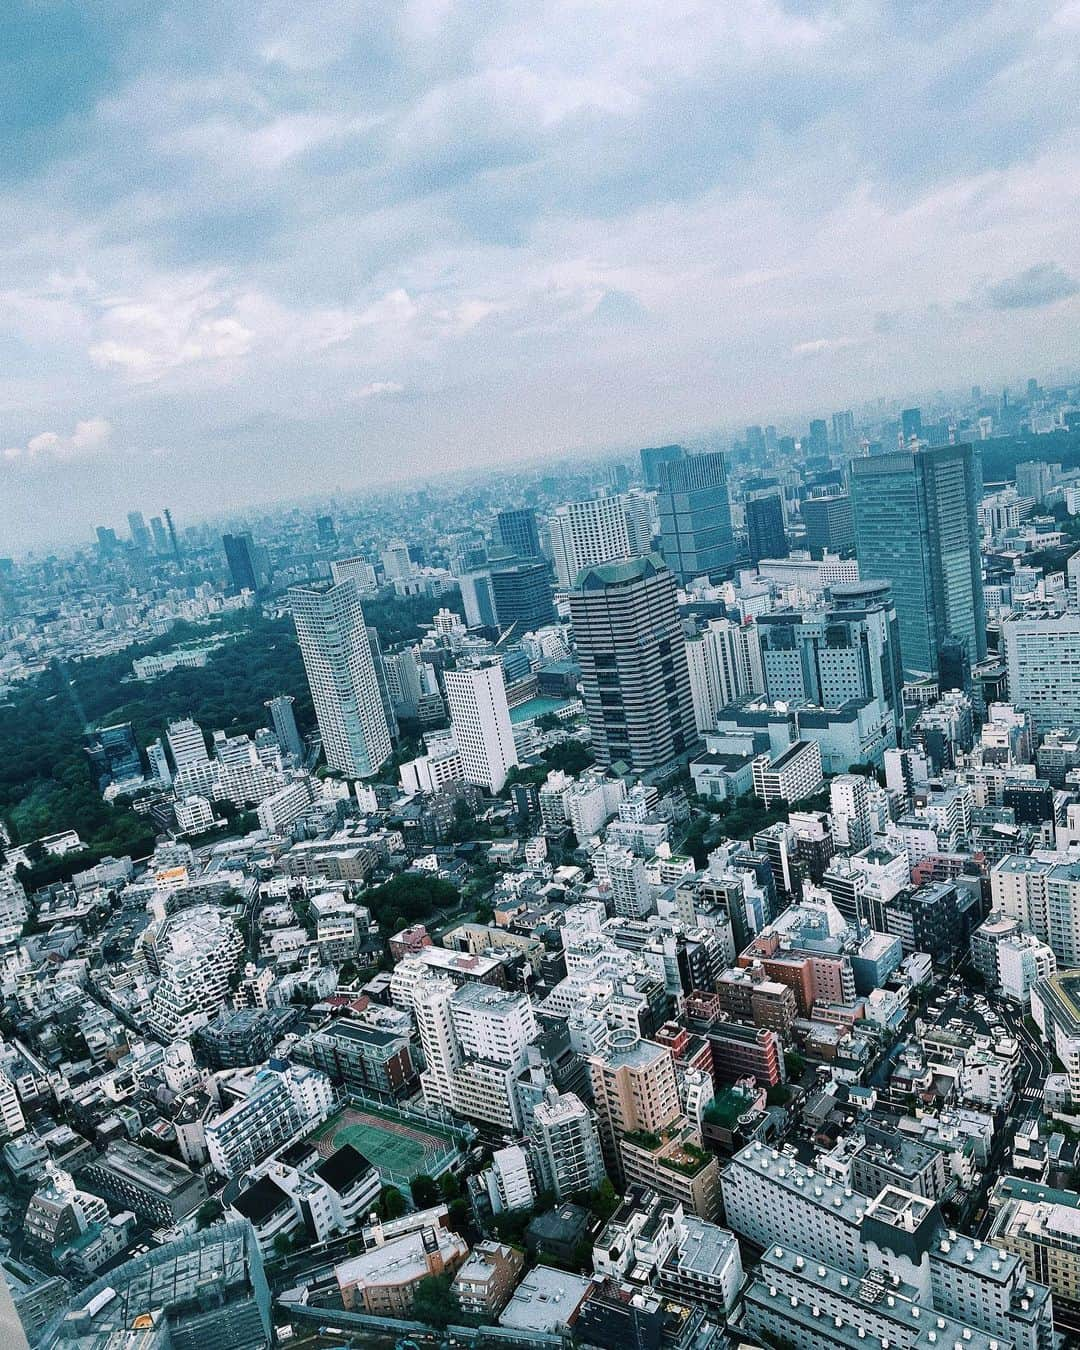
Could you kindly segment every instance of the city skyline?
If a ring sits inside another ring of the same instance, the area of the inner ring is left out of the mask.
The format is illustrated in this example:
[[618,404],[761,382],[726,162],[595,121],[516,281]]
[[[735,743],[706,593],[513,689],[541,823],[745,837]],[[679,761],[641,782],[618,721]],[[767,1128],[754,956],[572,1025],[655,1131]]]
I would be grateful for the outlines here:
[[961,385],[1060,367],[1073,341],[1077,304],[1075,125],[1068,59],[1080,33],[1074,5],[967,3],[936,12],[878,4],[831,9],[759,1],[737,13],[688,1],[630,4],[613,30],[600,9],[480,13],[449,5],[321,7],[318,17],[217,5],[212,19],[171,6],[99,5],[92,26],[76,5],[15,6],[7,42],[19,74],[8,159],[0,440],[0,535],[14,544],[84,528],[121,494],[140,510],[167,495],[187,515],[227,496],[239,502],[385,479],[388,460],[401,475],[657,440],[717,425],[850,406],[852,391]]

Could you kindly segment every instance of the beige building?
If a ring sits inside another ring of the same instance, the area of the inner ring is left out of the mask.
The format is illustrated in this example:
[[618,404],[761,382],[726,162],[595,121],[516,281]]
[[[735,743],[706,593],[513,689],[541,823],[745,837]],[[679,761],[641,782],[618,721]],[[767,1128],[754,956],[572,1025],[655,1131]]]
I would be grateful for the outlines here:
[[711,1222],[720,1215],[719,1166],[717,1158],[702,1148],[700,1137],[683,1117],[659,1136],[633,1135],[623,1139],[620,1150],[626,1184],[635,1183],[649,1187],[661,1195],[681,1202],[685,1211]]
[[1012,1177],[1001,1177],[990,1199],[995,1215],[988,1241],[1021,1257],[1032,1277],[1050,1288],[1054,1305],[1055,1324],[1061,1329],[1074,1330],[1080,1322],[1080,1198],[1075,1191],[1060,1190]]
[[620,1028],[612,1033],[609,1047],[605,1052],[588,1056],[588,1063],[602,1146],[608,1169],[620,1180],[623,1175],[623,1162],[619,1146],[624,1136],[636,1133],[659,1135],[680,1117],[680,1104],[673,1057],[669,1049],[641,1038],[632,1029]]
[[463,1312],[490,1319],[502,1312],[517,1285],[524,1268],[524,1255],[520,1250],[507,1244],[488,1240],[477,1244],[459,1270],[453,1286]]

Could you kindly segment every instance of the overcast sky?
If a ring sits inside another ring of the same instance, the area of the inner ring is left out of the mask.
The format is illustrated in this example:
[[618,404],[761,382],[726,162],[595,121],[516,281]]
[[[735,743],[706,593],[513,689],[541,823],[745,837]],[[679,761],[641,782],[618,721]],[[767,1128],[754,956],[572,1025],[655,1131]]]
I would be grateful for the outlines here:
[[1080,0],[551,0],[189,0],[3,0],[0,44],[0,554],[122,523],[126,511],[172,505],[178,517],[251,501],[584,446],[646,443],[690,428],[779,419],[795,409],[829,412],[873,395],[1033,373],[1075,363],[1080,312]]

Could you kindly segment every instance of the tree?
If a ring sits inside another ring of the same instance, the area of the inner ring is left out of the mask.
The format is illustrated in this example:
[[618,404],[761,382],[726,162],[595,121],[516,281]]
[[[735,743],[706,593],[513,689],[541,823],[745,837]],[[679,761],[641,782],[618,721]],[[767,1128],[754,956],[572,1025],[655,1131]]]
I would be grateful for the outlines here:
[[412,1312],[417,1319],[442,1330],[460,1317],[461,1310],[457,1297],[452,1288],[453,1276],[447,1273],[425,1277],[419,1282],[415,1290]]
[[196,1215],[197,1228],[201,1230],[207,1227],[218,1219],[223,1213],[221,1202],[214,1198],[210,1198],[201,1205]]
[[805,1071],[806,1065],[805,1058],[799,1051],[790,1050],[785,1053],[784,1058],[785,1071],[790,1079],[800,1079]]
[[381,1190],[377,1207],[381,1219],[386,1223],[404,1215],[407,1207],[405,1199],[396,1186],[388,1185]]
[[452,1171],[446,1171],[438,1178],[438,1186],[442,1199],[448,1203],[461,1194],[461,1187],[457,1177]]
[[606,1223],[618,1207],[620,1202],[620,1198],[609,1178],[605,1177],[593,1191],[590,1198],[590,1208],[592,1212],[602,1223]]
[[438,1204],[442,1197],[439,1185],[429,1175],[421,1174],[412,1179],[410,1186],[413,1201],[419,1209],[426,1209]]
[[273,1247],[275,1254],[279,1257],[285,1257],[292,1249],[294,1244],[291,1236],[287,1233],[281,1232],[276,1235],[273,1242]]

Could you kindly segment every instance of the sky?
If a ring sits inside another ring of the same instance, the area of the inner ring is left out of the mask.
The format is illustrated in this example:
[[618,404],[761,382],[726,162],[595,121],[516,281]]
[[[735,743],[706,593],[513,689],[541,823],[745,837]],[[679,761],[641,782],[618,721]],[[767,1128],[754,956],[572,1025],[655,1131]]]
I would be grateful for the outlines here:
[[823,415],[877,394],[982,382],[1074,364],[1080,316],[1080,0],[363,0],[171,0],[3,0],[0,32],[0,554],[88,536],[94,523],[121,525],[128,509],[192,516],[256,502],[587,448],[646,444],[697,428],[772,421],[812,409]]

